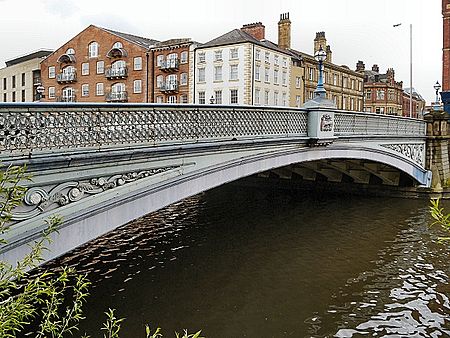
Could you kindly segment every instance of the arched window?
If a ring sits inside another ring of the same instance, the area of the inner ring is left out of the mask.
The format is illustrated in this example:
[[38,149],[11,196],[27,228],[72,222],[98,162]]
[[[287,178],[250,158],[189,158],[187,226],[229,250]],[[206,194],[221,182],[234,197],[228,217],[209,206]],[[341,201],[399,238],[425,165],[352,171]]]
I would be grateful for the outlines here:
[[95,42],[91,42],[88,47],[89,47],[89,51],[88,54],[89,58],[98,57],[99,52],[99,45],[98,43],[94,41]]
[[123,44],[122,43],[118,41],[117,43],[116,41],[112,47],[113,49],[116,48],[118,49],[123,48]]
[[125,92],[125,84],[123,83],[116,83],[111,86],[111,91],[114,93],[121,93]]
[[68,48],[66,52],[67,55],[74,55],[75,54],[75,50],[72,48]]
[[164,77],[163,75],[159,75],[158,77],[157,75],[157,88],[161,88],[163,85],[164,81]]

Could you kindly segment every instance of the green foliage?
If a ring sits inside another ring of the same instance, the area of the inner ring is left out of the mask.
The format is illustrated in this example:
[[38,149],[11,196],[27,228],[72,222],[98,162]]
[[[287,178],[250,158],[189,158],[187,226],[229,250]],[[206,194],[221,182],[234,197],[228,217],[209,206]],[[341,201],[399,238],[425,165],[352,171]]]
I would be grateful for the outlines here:
[[[440,205],[440,199],[432,199],[431,202],[431,208],[430,206],[431,215],[435,220],[431,225],[431,226],[438,225],[442,227],[445,231],[450,233],[450,214],[446,214],[445,215],[444,210]],[[440,237],[439,239],[441,242],[444,241],[449,241],[450,237]]]
[[[201,336],[200,337],[201,331],[201,330],[193,334],[189,334],[187,330],[184,330],[182,335],[181,335],[177,332],[175,332],[175,334],[176,338],[206,338]],[[147,324],[146,327],[146,338],[162,338],[163,336],[160,328],[157,328],[154,333],[151,333],[151,330],[149,326]]]

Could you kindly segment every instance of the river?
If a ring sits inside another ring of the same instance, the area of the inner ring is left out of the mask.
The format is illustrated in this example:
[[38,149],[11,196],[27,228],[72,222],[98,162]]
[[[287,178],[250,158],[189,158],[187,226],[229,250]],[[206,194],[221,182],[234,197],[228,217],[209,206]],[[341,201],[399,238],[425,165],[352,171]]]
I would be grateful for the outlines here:
[[127,318],[122,324],[121,337],[145,337],[144,324],[163,327],[164,337],[174,337],[174,332],[187,328],[191,332],[201,329],[207,338],[269,337],[450,337],[449,269],[450,245],[437,243],[438,236],[444,234],[437,228],[430,228],[429,202],[425,200],[398,199],[307,193],[233,186],[221,187],[185,200],[122,227],[48,264],[46,268],[55,269],[63,264],[75,266],[79,272],[86,272],[93,284],[85,312],[87,319],[81,323],[81,330],[96,338],[102,336],[99,330],[107,308],[115,308],[117,316]]

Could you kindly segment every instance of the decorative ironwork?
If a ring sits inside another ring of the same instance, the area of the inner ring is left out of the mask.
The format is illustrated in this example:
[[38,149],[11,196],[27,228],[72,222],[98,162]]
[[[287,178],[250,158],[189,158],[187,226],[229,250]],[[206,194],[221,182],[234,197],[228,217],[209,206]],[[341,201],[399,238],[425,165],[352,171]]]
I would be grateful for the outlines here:
[[0,153],[11,152],[52,151],[60,149],[72,149],[90,147],[126,146],[140,144],[155,146],[172,142],[181,143],[207,142],[219,140],[276,138],[283,139],[294,137],[307,137],[307,111],[292,109],[278,109],[258,107],[219,107],[207,106],[131,105],[124,104],[117,106],[113,105],[77,104],[61,106],[49,104],[45,105],[15,104],[15,108],[10,108],[0,105]]
[[110,67],[112,68],[107,68],[105,72],[105,77],[109,79],[111,79],[126,78],[128,75],[128,68],[126,67],[122,67],[116,68]]
[[320,131],[327,132],[332,131],[333,129],[333,120],[330,114],[325,114],[321,116]]
[[27,190],[24,197],[24,201],[25,205],[33,208],[24,212],[17,213],[12,215],[12,220],[25,220],[34,217],[52,207],[60,207],[80,200],[88,196],[98,194],[132,182],[174,169],[180,166],[167,166],[169,167],[158,168],[136,172],[114,175],[110,177],[99,177],[84,181],[73,181],[62,183],[54,187],[48,192],[44,189],[39,187],[33,187]]
[[421,166],[425,166],[425,144],[424,143],[420,144],[382,144],[381,146],[395,151],[410,159]]

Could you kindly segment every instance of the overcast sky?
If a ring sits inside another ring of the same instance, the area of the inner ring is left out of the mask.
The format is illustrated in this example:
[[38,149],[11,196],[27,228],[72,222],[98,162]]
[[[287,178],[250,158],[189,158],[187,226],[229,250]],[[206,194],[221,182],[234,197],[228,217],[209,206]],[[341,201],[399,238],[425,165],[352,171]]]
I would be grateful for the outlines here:
[[[56,49],[91,24],[146,37],[162,40],[178,37],[188,37],[200,42],[206,42],[244,24],[261,21],[266,26],[266,38],[277,43],[277,24],[280,13],[289,12],[292,25],[292,48],[308,53],[313,54],[313,40],[317,31],[325,31],[327,40],[333,52],[333,62],[354,69],[357,61],[362,59],[367,69],[378,63],[381,73],[391,67],[395,69],[396,81],[403,81],[404,87],[409,87],[409,24],[413,24],[413,85],[422,95],[428,103],[435,100],[434,84],[438,80],[441,84],[442,54],[442,20],[440,0],[270,0],[158,0],[0,0],[0,68],[4,67],[6,61],[39,49]],[[394,29],[393,24],[403,23]]]

